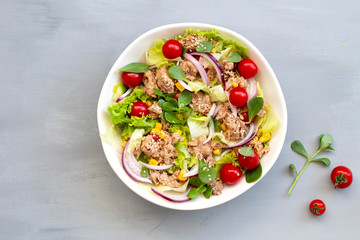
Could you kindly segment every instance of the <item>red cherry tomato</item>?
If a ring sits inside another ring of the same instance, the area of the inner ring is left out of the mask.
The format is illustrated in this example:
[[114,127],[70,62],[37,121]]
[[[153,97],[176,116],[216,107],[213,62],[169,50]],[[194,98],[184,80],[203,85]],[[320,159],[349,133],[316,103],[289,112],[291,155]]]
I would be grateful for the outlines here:
[[331,174],[331,179],[336,188],[346,188],[350,186],[352,182],[353,178],[353,177],[352,173],[350,169],[344,166],[338,166],[334,168]]
[[[248,113],[249,112],[243,112],[240,114],[244,117],[243,121],[245,122],[249,122]],[[251,122],[252,123],[255,119],[255,117],[254,117]]]
[[129,87],[135,87],[139,85],[142,81],[142,75],[141,73],[123,72],[122,75],[122,80],[125,85]]
[[230,91],[229,100],[231,104],[237,107],[241,107],[246,104],[248,99],[248,95],[245,89],[241,87],[235,87]]
[[242,174],[240,169],[239,168],[234,166],[231,164],[224,164],[220,171],[220,176],[222,181],[227,184],[233,184],[237,183],[240,179]]
[[256,64],[250,59],[246,58],[241,60],[238,65],[238,71],[243,77],[247,79],[250,78],[254,77],[257,73],[258,69]]
[[319,216],[323,214],[324,214],[324,213],[326,209],[325,203],[321,200],[320,199],[316,199],[314,200],[310,203],[309,208],[312,214],[317,215],[315,216]]
[[138,102],[134,102],[131,109],[130,116],[142,117],[143,115],[146,116],[148,115],[148,106],[144,103],[141,101],[136,101]]
[[174,97],[172,97],[178,101],[179,92],[175,92]]
[[170,39],[163,45],[162,50],[164,56],[169,59],[174,59],[180,56],[182,52],[182,46],[180,42],[176,40]]
[[259,157],[255,150],[254,153],[252,156],[244,156],[239,153],[238,156],[238,161],[241,167],[246,170],[251,170],[256,168],[259,164]]

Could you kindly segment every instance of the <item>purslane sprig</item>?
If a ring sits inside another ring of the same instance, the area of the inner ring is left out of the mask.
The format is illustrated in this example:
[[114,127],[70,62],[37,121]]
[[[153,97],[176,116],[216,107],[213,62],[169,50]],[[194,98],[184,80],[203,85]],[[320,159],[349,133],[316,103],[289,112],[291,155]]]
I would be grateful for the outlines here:
[[291,149],[301,155],[308,159],[306,163],[300,172],[298,173],[294,164],[290,164],[289,167],[290,171],[294,171],[296,176],[294,181],[290,189],[289,190],[288,195],[290,195],[294,187],[298,180],[309,164],[311,162],[321,162],[328,166],[330,165],[330,160],[327,158],[319,158],[315,159],[315,156],[322,151],[327,149],[330,150],[334,150],[331,146],[332,142],[333,144],[333,139],[331,135],[329,134],[323,135],[325,134],[321,134],[320,137],[320,144],[316,153],[310,157],[302,143],[298,140],[294,141],[291,145]]

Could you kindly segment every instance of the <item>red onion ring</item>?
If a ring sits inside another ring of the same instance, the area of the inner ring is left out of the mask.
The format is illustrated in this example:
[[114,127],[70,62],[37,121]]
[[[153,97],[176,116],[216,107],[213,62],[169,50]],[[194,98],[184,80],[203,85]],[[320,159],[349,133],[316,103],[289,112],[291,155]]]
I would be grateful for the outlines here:
[[208,53],[193,52],[189,54],[192,55],[197,55],[201,56],[210,62],[211,64],[215,69],[217,73],[217,77],[218,79],[223,85],[224,91],[226,87],[226,85],[223,72],[224,72],[222,67],[220,63],[218,61],[212,54]]
[[205,83],[208,87],[209,85],[209,80],[207,74],[205,70],[199,62],[192,56],[188,53],[185,53],[184,56],[186,58],[196,67],[199,72],[202,79]]
[[213,114],[214,118],[216,116],[218,112],[221,108],[223,105],[222,104],[218,106],[217,106],[214,111],[214,116]]
[[132,92],[134,88],[130,88],[132,87],[128,88],[126,92],[119,97],[116,101],[116,103],[117,103],[123,99],[127,96]]
[[198,164],[197,164],[193,166],[190,171],[183,175],[183,177],[191,177],[196,175],[197,173],[198,175]]
[[[141,169],[141,165],[136,159],[132,153],[130,153],[130,156],[126,155],[125,152],[127,150],[130,141],[128,141],[123,150],[122,157],[122,164],[126,173],[134,180],[139,182],[152,184],[152,182],[151,180],[147,178],[141,177],[140,173]],[[139,164],[140,166],[140,172],[139,169]]]
[[258,93],[257,88],[257,83],[255,79],[254,78],[250,78],[249,80],[248,78],[248,86],[246,90],[247,90],[248,98],[247,104],[248,106],[250,101],[253,97],[257,96]]
[[158,190],[154,188],[151,188],[152,191],[159,196],[169,201],[174,202],[178,202],[178,203],[187,201],[192,200],[186,195],[190,192],[191,188],[189,188],[189,190],[184,193],[180,195],[173,195],[167,194]]
[[209,112],[207,117],[209,118],[213,116],[216,106],[216,105],[214,102]]
[[255,136],[257,132],[257,129],[256,131],[255,126],[253,122],[252,124],[251,122],[249,131],[246,137],[234,145],[230,146],[224,146],[223,149],[229,149],[242,146],[243,145],[247,143],[252,140]]
[[208,138],[202,143],[205,144],[211,140],[215,131],[214,122],[211,116],[210,119],[210,126]]
[[226,90],[225,92],[226,96],[227,96],[230,108],[235,118],[236,118],[238,114],[237,110],[237,106],[236,108],[233,104],[232,105],[229,98],[229,94]]
[[174,164],[165,165],[161,165],[157,166],[151,165],[141,162],[139,163],[149,169],[156,170],[165,170],[170,168],[174,166]]
[[182,87],[183,87],[187,90],[191,92],[192,92],[192,91],[191,87],[187,85],[184,81],[178,79],[178,81]]
[[156,65],[151,65],[150,64],[149,69],[155,69],[156,67]]

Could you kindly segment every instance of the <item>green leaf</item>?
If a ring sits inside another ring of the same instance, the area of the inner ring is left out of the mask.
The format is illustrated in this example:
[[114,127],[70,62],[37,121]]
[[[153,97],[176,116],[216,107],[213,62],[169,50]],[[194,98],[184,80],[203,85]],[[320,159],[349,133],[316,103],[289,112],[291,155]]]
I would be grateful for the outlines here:
[[211,186],[207,186],[207,188],[205,192],[203,192],[204,197],[207,199],[209,199],[213,191],[213,188]]
[[159,89],[153,88],[154,92],[160,97],[164,97],[165,99],[165,96]]
[[180,66],[175,65],[171,67],[170,67],[168,71],[169,76],[173,79],[182,80],[186,80],[186,77],[183,71]]
[[227,62],[240,62],[242,58],[241,57],[237,52],[233,52],[232,55],[225,60]]
[[189,112],[193,111],[193,110],[187,107],[183,107],[179,108],[179,110],[185,112]]
[[215,169],[210,167],[204,160],[200,160],[199,163],[199,171],[198,176],[202,183],[203,182],[205,184],[209,183],[215,180],[216,176],[216,174]]
[[151,176],[150,175],[149,169],[143,166],[142,167],[141,172],[141,176],[146,178],[147,177]]
[[312,159],[312,161],[316,161],[324,163],[326,166],[329,166],[331,162],[330,161],[328,158],[320,158],[316,159]]
[[213,47],[212,43],[211,42],[206,40],[206,41],[201,42],[196,48],[196,51],[199,52],[203,52],[210,53],[212,51]]
[[189,184],[195,186],[195,187],[199,187],[204,185],[200,180],[198,177],[191,177],[189,180]]
[[318,149],[320,151],[324,150],[325,149],[335,150],[330,146],[333,142],[333,139],[331,135],[330,134],[326,134],[326,135],[321,134],[320,137],[320,145]]
[[297,177],[298,174],[296,168],[293,164],[290,164],[289,167],[289,169],[294,171]]
[[174,112],[164,112],[164,116],[165,120],[171,123],[181,123],[181,122]]
[[220,130],[220,126],[221,122],[217,120],[214,120],[215,132],[220,132],[221,128]]
[[247,146],[249,147],[243,147],[238,150],[241,155],[248,157],[254,155],[254,152],[251,146]]
[[116,71],[117,73],[121,71],[127,72],[140,73],[147,72],[149,70],[149,66],[148,65],[143,63],[139,63],[135,62],[136,63],[131,63],[123,67]]
[[293,141],[291,145],[292,150],[307,158],[309,158],[309,155],[305,149],[302,143],[298,140],[294,141]]
[[203,193],[204,192],[208,189],[207,188],[206,186],[203,186],[199,188],[199,192]]
[[264,102],[263,98],[259,97],[255,97],[251,99],[249,103],[248,117],[250,121],[259,113],[262,108],[264,104]]
[[178,105],[178,101],[177,103],[176,99],[172,98],[166,98],[166,102],[167,101],[173,105],[175,107],[179,106]]
[[199,190],[196,188],[192,188],[188,194],[187,196],[192,199],[196,199],[197,198],[199,194]]
[[181,92],[180,92],[178,96],[178,104],[180,108],[183,107],[187,106],[192,100],[192,93],[188,92],[190,91],[185,90]]
[[262,175],[262,167],[260,162],[259,164],[255,169],[251,170],[247,170],[245,176],[246,181],[247,183],[251,183],[257,181]]
[[164,101],[166,100],[160,99],[158,102],[159,106],[163,109],[162,110],[167,112],[172,111],[175,109],[173,105],[171,103]]

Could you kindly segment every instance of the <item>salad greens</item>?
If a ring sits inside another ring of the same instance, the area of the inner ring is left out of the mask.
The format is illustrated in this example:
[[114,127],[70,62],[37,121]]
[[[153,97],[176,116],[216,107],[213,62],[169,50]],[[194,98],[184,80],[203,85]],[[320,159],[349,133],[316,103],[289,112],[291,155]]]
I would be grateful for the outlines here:
[[147,72],[149,70],[149,66],[147,64],[141,63],[137,63],[131,63],[123,67],[116,71],[118,73],[122,71],[127,72],[140,73]]

